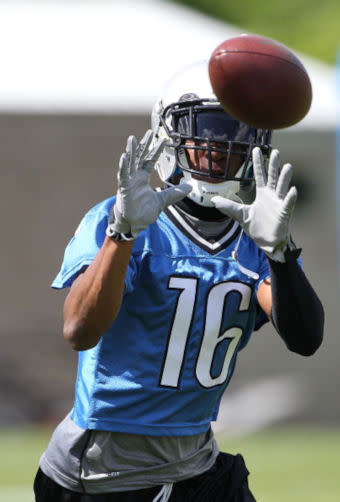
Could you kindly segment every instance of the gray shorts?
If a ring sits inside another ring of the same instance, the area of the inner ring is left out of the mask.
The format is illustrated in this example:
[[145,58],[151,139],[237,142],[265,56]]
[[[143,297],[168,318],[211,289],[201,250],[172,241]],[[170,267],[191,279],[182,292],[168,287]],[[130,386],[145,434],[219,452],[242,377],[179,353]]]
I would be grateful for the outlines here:
[[49,478],[39,469],[34,484],[35,502],[151,502],[155,500],[168,500],[168,502],[256,502],[248,486],[248,472],[241,454],[235,456],[220,452],[213,467],[203,474],[173,484],[169,498],[158,498],[163,487],[157,486],[145,489],[101,494],[88,494],[71,491],[59,485]]

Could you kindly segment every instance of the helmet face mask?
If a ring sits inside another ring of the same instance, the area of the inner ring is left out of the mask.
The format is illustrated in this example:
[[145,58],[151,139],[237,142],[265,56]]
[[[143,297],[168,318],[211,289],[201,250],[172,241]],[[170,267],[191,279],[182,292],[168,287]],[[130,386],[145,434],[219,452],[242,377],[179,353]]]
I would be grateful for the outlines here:
[[[270,145],[271,131],[259,130],[242,123],[225,112],[212,91],[208,76],[207,62],[203,61],[191,66],[178,73],[170,83],[164,97],[153,107],[152,126],[156,137],[165,137],[169,140],[159,160],[157,167],[160,178],[167,183],[174,181],[174,174],[182,174],[182,181],[191,183],[194,190],[187,196],[200,205],[213,206],[210,200],[216,194],[239,200],[241,199],[236,195],[241,188],[249,191],[254,185],[251,155],[253,147],[259,146],[267,159],[271,149]],[[199,81],[201,95],[195,92]],[[189,77],[193,73],[193,82]]]

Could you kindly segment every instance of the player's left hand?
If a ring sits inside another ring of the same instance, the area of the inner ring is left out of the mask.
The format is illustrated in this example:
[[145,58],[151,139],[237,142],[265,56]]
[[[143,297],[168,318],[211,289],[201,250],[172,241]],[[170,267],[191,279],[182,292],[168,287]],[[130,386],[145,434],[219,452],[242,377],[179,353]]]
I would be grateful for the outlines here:
[[165,146],[165,139],[160,140],[154,147],[150,149],[153,139],[153,132],[149,129],[139,144],[133,135],[128,138],[126,150],[122,155],[120,159],[118,175],[118,187],[116,201],[109,215],[109,223],[106,234],[110,236],[117,234],[121,235],[124,240],[132,240],[143,230],[157,219],[160,213],[168,206],[182,199],[191,191],[192,187],[186,183],[159,191],[155,191],[150,185],[150,178],[160,154]]
[[220,196],[213,197],[212,201],[217,209],[240,223],[243,229],[272,260],[284,263],[286,248],[291,246],[290,229],[291,220],[297,197],[297,191],[295,187],[289,187],[292,176],[292,164],[284,164],[280,172],[279,150],[273,150],[270,156],[268,170],[268,180],[266,175],[263,156],[260,148],[256,147],[252,151],[254,173],[256,184],[256,196],[254,202],[249,205],[238,203]]

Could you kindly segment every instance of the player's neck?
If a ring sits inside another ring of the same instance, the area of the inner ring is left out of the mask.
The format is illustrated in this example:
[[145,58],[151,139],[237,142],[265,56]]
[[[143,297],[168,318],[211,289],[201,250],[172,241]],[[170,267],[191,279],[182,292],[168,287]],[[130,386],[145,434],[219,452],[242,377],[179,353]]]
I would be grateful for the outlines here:
[[193,201],[187,197],[186,197],[175,204],[178,208],[190,215],[204,221],[226,221],[230,219],[213,207],[207,207],[201,206],[197,204]]

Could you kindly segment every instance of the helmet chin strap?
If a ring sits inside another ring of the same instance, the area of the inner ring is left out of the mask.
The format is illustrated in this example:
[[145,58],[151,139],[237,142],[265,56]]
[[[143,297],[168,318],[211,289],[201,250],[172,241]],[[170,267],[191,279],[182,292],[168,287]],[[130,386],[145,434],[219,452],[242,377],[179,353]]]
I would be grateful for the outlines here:
[[237,194],[240,189],[240,182],[231,180],[218,183],[211,183],[195,179],[192,176],[188,171],[183,171],[183,178],[181,178],[180,183],[189,183],[192,187],[192,191],[186,196],[199,205],[207,207],[215,207],[211,200],[213,197],[218,195],[238,202],[242,202],[241,198]]

